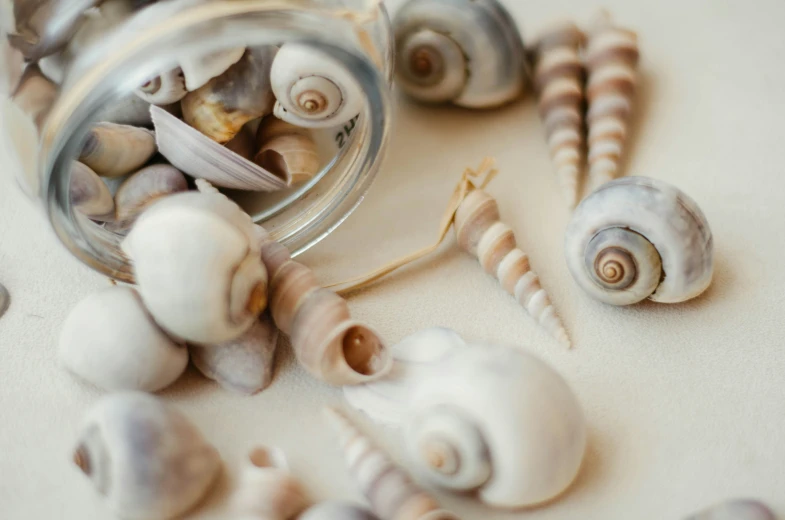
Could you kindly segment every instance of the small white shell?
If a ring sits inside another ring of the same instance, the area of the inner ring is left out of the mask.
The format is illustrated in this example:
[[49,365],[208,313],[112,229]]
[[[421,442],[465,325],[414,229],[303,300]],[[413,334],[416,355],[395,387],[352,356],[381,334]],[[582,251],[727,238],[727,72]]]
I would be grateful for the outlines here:
[[236,518],[243,520],[287,520],[292,519],[309,505],[301,484],[289,472],[283,451],[276,448],[256,447],[249,454],[242,467],[239,487],[232,497],[231,506]]
[[108,395],[100,400],[88,413],[83,422],[73,461],[88,476],[111,510],[119,517],[132,520],[155,519],[165,520],[181,515],[190,509],[206,494],[219,471],[220,459],[217,451],[205,441],[194,425],[176,409],[148,394],[129,392]]
[[273,375],[273,366],[278,336],[278,331],[268,314],[263,314],[261,319],[240,337],[223,344],[205,346],[201,345],[189,345],[193,363],[202,374],[218,383],[224,388],[247,395],[251,395],[262,391],[271,383]]
[[153,321],[144,307],[136,290],[130,287],[113,286],[86,297],[70,312],[64,323],[59,339],[58,354],[61,361],[72,373],[105,390],[135,390],[155,392],[173,383],[184,371],[188,362],[188,352],[184,345],[179,345],[169,338]]
[[495,0],[410,0],[399,9],[393,23],[395,32],[397,56],[396,70],[398,83],[406,93],[418,100],[429,102],[449,102],[468,108],[489,108],[509,102],[519,97],[525,89],[527,72],[523,43],[514,21],[501,4]]
[[185,85],[185,80],[182,70],[178,68],[169,71],[148,81],[135,91],[136,95],[149,103],[157,105],[168,105],[180,101],[188,92]]
[[748,500],[734,500],[722,503],[700,512],[685,519],[686,520],[777,520],[772,511],[764,504],[756,500]]
[[97,123],[91,129],[87,137],[79,159],[99,175],[107,177],[119,177],[140,169],[157,151],[154,133],[144,128],[110,123]]
[[566,231],[565,253],[569,269],[581,288],[597,300],[616,305],[627,305],[646,299],[666,303],[677,303],[698,296],[710,285],[713,272],[713,239],[707,220],[697,204],[679,189],[665,182],[643,177],[628,177],[604,184],[578,206]]
[[159,325],[172,335],[194,343],[209,344],[223,343],[238,337],[250,328],[266,305],[267,273],[261,260],[260,246],[255,228],[249,216],[222,194],[187,192],[173,195],[157,202],[141,215],[122,245],[123,250],[133,263],[134,275],[145,304]]
[[360,506],[348,502],[328,501],[317,504],[311,507],[298,517],[298,520],[379,520],[378,517],[368,510]]
[[295,125],[308,128],[319,128],[332,127],[348,122],[360,113],[364,105],[364,94],[357,81],[343,64],[339,62],[329,54],[312,45],[299,43],[287,43],[281,47],[273,63],[271,74],[271,85],[277,100],[273,112],[276,117]]
[[188,190],[188,185],[185,177],[178,169],[166,164],[156,164],[144,168],[126,178],[118,188],[114,198],[116,207],[116,225],[112,226],[112,230],[128,229],[142,212],[153,203],[163,197]]
[[75,160],[72,165],[69,189],[69,195],[71,203],[79,212],[94,220],[103,221],[113,219],[115,206],[110,190],[100,177],[87,166]]
[[436,485],[462,491],[477,490],[481,499],[492,507],[519,508],[543,503],[562,493],[576,477],[583,458],[586,444],[586,424],[580,404],[563,379],[546,364],[518,349],[480,345],[455,350],[434,368],[430,377],[421,381],[414,390],[404,431],[406,449],[418,475]]

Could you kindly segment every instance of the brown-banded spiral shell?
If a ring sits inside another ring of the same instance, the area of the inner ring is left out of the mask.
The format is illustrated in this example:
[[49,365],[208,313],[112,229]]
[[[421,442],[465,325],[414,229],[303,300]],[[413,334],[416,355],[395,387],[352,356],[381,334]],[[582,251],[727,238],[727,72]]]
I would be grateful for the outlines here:
[[776,520],[774,513],[764,504],[756,500],[747,499],[733,500],[718,504],[700,512],[690,516],[684,520]]
[[114,219],[115,204],[109,189],[100,177],[87,166],[75,160],[72,164],[69,188],[69,196],[71,204],[81,213],[94,220],[103,221]]
[[541,286],[538,277],[531,269],[527,255],[518,248],[512,229],[501,221],[497,202],[491,196],[481,189],[475,189],[468,194],[456,211],[454,224],[459,246],[477,258],[486,272],[496,277],[507,292],[511,294],[542,327],[561,343],[569,345],[569,339],[560,319],[547,294]]
[[579,205],[566,231],[565,252],[568,267],[581,288],[597,300],[616,305],[629,305],[646,299],[666,303],[677,303],[698,296],[710,285],[713,272],[713,239],[707,220],[695,201],[677,188],[663,181],[642,177],[631,177],[613,181],[600,187]]
[[114,198],[116,209],[116,223],[112,226],[113,230],[121,230],[130,228],[141,213],[155,201],[178,192],[187,191],[188,185],[185,176],[173,166],[165,164],[154,164],[138,171],[126,178],[118,188]]
[[580,404],[562,377],[542,361],[515,348],[481,345],[473,345],[466,348],[455,349],[434,366],[428,378],[422,378],[413,390],[404,427],[405,446],[418,476],[438,486],[459,491],[477,491],[483,501],[494,507],[517,508],[543,503],[562,493],[576,477],[583,459],[586,443],[586,424]]
[[264,313],[259,321],[252,325],[250,329],[238,338],[224,343],[212,345],[201,345],[193,344],[189,346],[192,362],[203,375],[217,382],[226,389],[243,394],[252,395],[265,389],[272,381],[274,360],[278,337],[278,331],[268,313]]
[[187,94],[182,100],[183,117],[187,123],[218,143],[225,143],[231,140],[247,122],[271,113],[275,99],[270,84],[270,71],[277,49],[271,46],[248,48],[239,61],[227,69],[223,74],[212,79],[203,86]]
[[429,494],[417,486],[406,472],[399,466],[378,446],[368,436],[361,432],[343,412],[335,408],[325,408],[325,414],[336,433],[344,454],[348,468],[360,490],[369,502],[371,508],[381,519],[400,520],[458,520],[455,515],[442,509],[436,500]]
[[573,208],[579,201],[580,174],[584,159],[583,113],[584,109],[584,70],[579,53],[586,36],[572,22],[562,22],[554,25],[544,32],[534,47],[534,77],[539,100],[539,112],[545,126],[548,143],[560,186],[563,191],[569,207]]
[[503,6],[496,0],[410,0],[398,10],[393,22],[396,42],[396,60],[397,81],[406,93],[416,99],[427,102],[449,102],[468,108],[486,108],[498,106],[518,98],[524,91],[527,80],[527,67],[522,39],[515,23]]
[[267,273],[262,263],[256,228],[249,217],[236,204],[220,193],[183,192],[172,195],[156,202],[140,216],[121,246],[123,251],[131,259],[135,279],[145,304],[159,325],[174,337],[201,344],[218,344],[239,337],[255,323],[267,304]]
[[298,520],[379,520],[381,519],[365,508],[348,502],[331,501],[322,502],[311,507],[298,517]]
[[221,463],[217,450],[206,442],[195,426],[178,410],[149,394],[129,392],[112,394],[102,398],[88,413],[82,424],[73,457],[75,463],[90,480],[107,505],[118,517],[131,520],[156,519],[167,520],[181,515],[195,506],[208,492],[219,471]]
[[305,128],[301,128],[274,117],[268,117],[263,121],[258,130],[257,137],[257,146],[258,152],[255,156],[254,161],[266,170],[272,172],[285,179],[291,179],[292,184],[304,182],[317,174],[320,168],[320,161],[316,144],[309,130]]
[[261,254],[270,276],[269,304],[272,315],[278,328],[290,337],[296,357],[306,370],[319,379],[335,385],[359,384],[381,377],[389,370],[392,360],[388,350],[378,333],[368,326],[351,318],[346,300],[329,290],[321,287],[312,271],[305,266],[292,260],[285,247],[270,239],[262,229],[260,233]]
[[77,304],[65,320],[58,342],[58,356],[65,367],[76,375],[100,388],[111,391],[132,390],[155,392],[171,384],[185,371],[189,357],[185,345],[176,343],[157,326],[145,308],[137,291],[131,287],[113,286],[88,296]]
[[120,177],[140,169],[157,151],[155,136],[149,129],[111,123],[97,123],[90,129],[78,161],[87,165],[100,176],[109,177]]
[[362,89],[347,67],[337,60],[333,56],[314,45],[301,43],[287,43],[282,46],[274,60],[271,72],[271,84],[277,100],[274,109],[275,116],[294,125],[306,128],[321,128],[338,126],[351,120],[361,112],[365,98]]

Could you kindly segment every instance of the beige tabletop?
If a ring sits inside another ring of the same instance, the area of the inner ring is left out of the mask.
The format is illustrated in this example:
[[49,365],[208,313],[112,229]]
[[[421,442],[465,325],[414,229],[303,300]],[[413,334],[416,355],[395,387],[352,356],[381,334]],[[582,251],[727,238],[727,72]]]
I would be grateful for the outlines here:
[[[573,282],[563,259],[563,234],[569,217],[554,179],[535,106],[530,98],[498,111],[472,112],[450,108],[426,108],[399,101],[389,153],[377,181],[359,210],[329,238],[301,258],[326,281],[352,276],[431,242],[452,187],[464,167],[477,165],[484,155],[495,155],[502,173],[490,187],[568,327],[575,345],[569,352],[547,337],[451,237],[436,254],[350,299],[353,314],[377,327],[391,343],[427,326],[451,327],[473,340],[514,344],[545,359],[567,379],[584,407],[589,425],[589,444],[583,469],[574,486],[560,499],[546,507],[515,513],[491,512],[472,498],[438,494],[444,504],[468,519],[523,518],[531,519],[676,520],[709,504],[735,496],[759,497],[785,516],[785,337],[782,314],[785,303],[785,141],[782,133],[785,120],[785,1],[665,0],[654,2],[606,1],[616,19],[639,31],[643,56],[640,95],[626,173],[670,181],[699,202],[713,229],[716,246],[716,280],[704,296],[683,305],[644,304],[619,309],[590,300]],[[81,416],[103,393],[77,381],[57,365],[56,338],[66,313],[84,296],[107,285],[107,279],[81,265],[61,248],[41,217],[4,178],[0,193],[0,280],[12,293],[12,305],[0,322],[0,517],[6,519],[97,519],[110,517],[102,502],[68,458]],[[224,476],[194,518],[223,518],[240,458],[255,442],[281,446],[314,499],[335,498],[362,499],[349,478],[336,443],[319,414],[323,404],[342,402],[342,392],[311,379],[296,365],[288,349],[281,349],[275,382],[267,391],[250,398],[231,394],[192,371],[160,395],[186,412],[219,450],[225,462]],[[527,35],[560,15],[587,23],[598,6],[593,0],[506,1]],[[366,423],[368,430],[400,457],[396,434]]]

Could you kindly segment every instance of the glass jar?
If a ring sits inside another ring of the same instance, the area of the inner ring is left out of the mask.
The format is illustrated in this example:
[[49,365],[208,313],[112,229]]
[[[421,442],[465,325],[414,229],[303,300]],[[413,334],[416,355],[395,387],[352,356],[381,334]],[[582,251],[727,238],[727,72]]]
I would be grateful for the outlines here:
[[[389,132],[390,116],[389,86],[392,78],[393,45],[389,19],[381,3],[373,0],[137,0],[64,0],[44,2],[37,0],[0,0],[3,4],[0,65],[2,116],[0,136],[6,159],[24,191],[42,206],[58,238],[77,258],[106,275],[125,281],[133,280],[129,263],[119,248],[122,233],[75,210],[70,191],[73,161],[84,153],[87,134],[98,120],[151,127],[144,110],[150,110],[134,92],[180,64],[233,50],[300,44],[317,48],[346,71],[361,91],[362,108],[354,118],[311,131],[317,144],[321,162],[318,173],[301,184],[270,193],[225,190],[259,223],[296,255],[309,248],[339,226],[359,204],[377,172]],[[36,17],[47,17],[45,37],[38,37],[29,27],[39,22]],[[40,4],[49,4],[49,10],[24,18],[26,7],[41,9]],[[32,94],[21,90],[22,85],[33,85]],[[106,184],[116,189],[119,181],[107,180]]]

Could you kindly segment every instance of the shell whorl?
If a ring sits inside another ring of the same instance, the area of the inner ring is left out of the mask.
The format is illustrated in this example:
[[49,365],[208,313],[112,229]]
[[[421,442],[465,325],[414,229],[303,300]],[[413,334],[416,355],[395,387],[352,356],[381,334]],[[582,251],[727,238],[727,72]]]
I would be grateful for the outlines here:
[[496,201],[483,190],[477,189],[467,195],[455,213],[455,226],[458,244],[462,248],[476,257],[486,272],[496,277],[507,292],[514,296],[533,318],[555,338],[564,344],[569,345],[569,339],[560,319],[547,294],[541,286],[538,277],[531,269],[527,255],[518,248],[512,229],[501,221]]
[[574,207],[579,199],[580,171],[584,160],[583,109],[585,98],[583,86],[584,69],[579,54],[579,50],[585,36],[573,23],[562,23],[544,33],[535,48],[535,83],[538,91],[540,116],[545,123],[548,144],[559,182],[570,208]]
[[320,166],[320,162],[316,144],[308,129],[301,128],[276,118],[266,118],[259,128],[257,135],[258,152],[255,156],[254,161],[267,170],[286,180],[290,179],[293,184],[308,180],[318,173]]
[[405,471],[399,466],[366,435],[359,430],[344,413],[335,408],[327,407],[325,414],[336,433],[344,453],[349,470],[364,495],[368,500],[372,510],[383,519],[398,520],[454,520],[458,517],[442,509],[434,498],[416,485]]
[[381,376],[391,368],[392,358],[383,341],[373,329],[352,319],[346,301],[330,290],[321,288],[313,272],[307,267],[292,260],[287,250],[283,246],[263,238],[262,258],[270,274],[270,307],[273,318],[280,330],[289,335],[298,360],[313,375],[329,383],[337,385],[356,384],[369,381]]
[[636,71],[639,55],[636,33],[606,23],[598,28],[589,35],[586,53],[588,73],[587,89],[588,105],[588,162],[591,187],[594,188],[618,176],[623,149],[627,137],[629,120],[636,87]]

